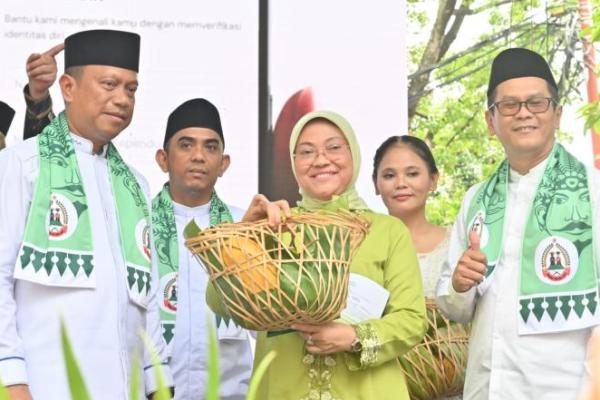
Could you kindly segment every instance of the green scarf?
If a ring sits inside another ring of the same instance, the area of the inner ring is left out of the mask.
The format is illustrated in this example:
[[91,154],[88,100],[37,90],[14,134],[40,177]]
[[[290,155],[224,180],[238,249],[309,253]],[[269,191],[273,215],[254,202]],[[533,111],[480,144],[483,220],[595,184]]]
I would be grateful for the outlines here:
[[[592,211],[588,178],[585,166],[570,154],[559,144],[555,144],[547,163],[544,174],[538,187],[525,228],[521,254],[519,300],[519,334],[528,334],[566,331],[585,328],[599,323],[597,271],[592,228]],[[484,281],[476,288],[481,296],[488,287],[495,275],[495,269],[503,247],[504,225],[508,187],[509,165],[506,159],[491,177],[481,185],[468,208],[466,238],[471,230],[477,231],[481,239],[481,249],[486,255],[488,262]]]
[[342,194],[333,196],[331,200],[323,201],[312,197],[301,189],[300,192],[302,198],[297,205],[306,210],[318,210],[322,209],[334,211],[340,208],[352,210],[368,210],[368,206],[358,194],[355,188],[355,183],[359,175],[361,161],[360,148],[353,130],[348,121],[339,114],[329,111],[315,111],[307,114],[298,121],[294,127],[290,139],[289,147],[291,160],[291,164],[294,175],[297,178],[294,161],[294,154],[297,142],[306,124],[315,119],[322,118],[329,121],[339,128],[348,142],[353,162],[353,176],[349,185]]
[[[92,230],[86,196],[74,148],[65,116],[63,112],[49,124],[37,138],[39,161],[39,174],[26,225],[24,238],[14,274],[15,278],[52,286],[84,288],[94,288],[96,284]],[[110,174],[112,193],[115,198],[122,253],[127,270],[127,285],[131,300],[143,307],[147,306],[150,288],[150,248],[148,227],[149,215],[144,193],[135,177],[124,162],[113,144],[109,143],[106,155]]]
[[[166,183],[159,194],[153,199],[152,206],[153,237],[158,258],[159,286],[162,297],[160,308],[160,314],[163,336],[169,346],[174,335],[177,306],[177,285],[179,262],[179,247],[176,224],[172,199],[170,195],[168,182]],[[227,206],[217,195],[213,190],[209,207],[209,218],[211,226],[226,222],[234,222]],[[217,324],[221,321],[217,320]]]

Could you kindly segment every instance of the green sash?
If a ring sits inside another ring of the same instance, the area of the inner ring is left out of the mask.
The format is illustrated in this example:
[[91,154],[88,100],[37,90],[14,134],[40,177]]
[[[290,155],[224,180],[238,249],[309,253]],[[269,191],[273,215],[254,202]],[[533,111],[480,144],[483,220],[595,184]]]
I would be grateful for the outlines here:
[[[74,148],[65,116],[63,112],[37,136],[39,159],[39,174],[27,220],[24,238],[13,277],[44,285],[80,288],[94,288],[96,284],[94,257],[93,236],[86,196]],[[115,198],[122,254],[127,270],[127,285],[131,300],[143,307],[147,306],[150,288],[150,263],[149,220],[148,209],[144,194],[135,177],[124,162],[113,144],[109,143],[106,155],[110,174],[112,193]]]
[[[169,347],[174,334],[177,306],[177,285],[179,262],[179,247],[176,224],[172,200],[170,195],[168,183],[166,183],[159,194],[155,197],[152,203],[152,209],[153,237],[157,253],[159,276],[159,286],[161,302],[160,307],[160,317],[164,339]],[[210,202],[209,211],[210,226],[214,226],[222,222],[233,222],[232,217],[227,205],[220,200],[215,191],[213,191]]]
[[[585,166],[570,154],[559,144],[554,145],[530,210],[524,233],[521,254],[519,300],[519,334],[528,334],[566,331],[585,328],[599,323],[597,270],[592,228],[593,219],[588,178]],[[505,225],[506,200],[508,189],[509,164],[505,159],[495,173],[481,185],[468,208],[466,238],[472,229],[479,234],[481,241],[481,250],[487,257],[488,262],[484,281],[476,288],[482,296],[494,278],[496,266],[502,250]]]

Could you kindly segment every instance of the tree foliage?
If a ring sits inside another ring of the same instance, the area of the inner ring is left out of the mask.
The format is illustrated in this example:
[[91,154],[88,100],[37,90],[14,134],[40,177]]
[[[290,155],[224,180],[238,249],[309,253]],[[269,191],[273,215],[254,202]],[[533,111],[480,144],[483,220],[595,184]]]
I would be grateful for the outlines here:
[[[503,49],[511,47],[526,47],[541,53],[550,63],[559,86],[559,94],[563,104],[580,97],[577,90],[584,78],[578,10],[578,0],[558,1],[454,0],[438,0],[436,14],[428,15],[423,1],[409,0],[409,29],[413,32],[429,31],[429,37],[409,42],[409,63],[412,71],[409,76],[409,132],[425,140],[431,147],[441,173],[440,184],[428,207],[428,216],[434,222],[445,225],[453,223],[463,196],[467,188],[488,176],[503,158],[503,151],[498,141],[489,135],[484,117],[489,70],[493,57]],[[560,138],[569,140],[567,132],[560,132]],[[595,6],[600,0],[593,0]]]
[[[586,129],[594,128],[597,134],[600,134],[600,101],[597,100],[589,104],[588,104],[581,109],[581,113],[586,122]],[[590,39],[592,43],[600,43],[600,1],[595,1],[592,10],[592,25],[583,31],[583,36]],[[600,76],[600,69],[595,65],[597,75]]]

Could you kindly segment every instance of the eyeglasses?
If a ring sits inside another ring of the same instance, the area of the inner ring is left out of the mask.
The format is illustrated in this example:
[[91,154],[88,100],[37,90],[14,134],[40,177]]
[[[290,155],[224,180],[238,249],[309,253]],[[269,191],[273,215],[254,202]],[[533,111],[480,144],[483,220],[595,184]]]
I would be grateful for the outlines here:
[[551,103],[557,103],[554,99],[546,97],[534,97],[524,101],[508,100],[496,102],[487,109],[490,110],[495,107],[502,116],[514,116],[520,112],[522,105],[525,105],[528,111],[535,114],[543,113],[547,111]]
[[299,162],[304,163],[313,163],[317,158],[319,154],[323,153],[327,159],[332,160],[340,158],[346,151],[348,144],[335,142],[327,144],[321,151],[314,146],[310,145],[299,145],[296,150],[294,154],[294,158]]

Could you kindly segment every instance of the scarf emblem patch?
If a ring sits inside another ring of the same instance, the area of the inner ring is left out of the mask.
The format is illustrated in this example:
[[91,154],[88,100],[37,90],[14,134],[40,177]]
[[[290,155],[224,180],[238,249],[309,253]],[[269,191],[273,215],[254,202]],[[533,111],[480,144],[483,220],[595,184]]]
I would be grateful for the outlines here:
[[136,243],[141,254],[143,254],[149,262],[151,260],[150,239],[150,232],[148,224],[146,218],[141,218],[136,225],[135,233]]
[[161,278],[160,283],[160,287],[164,288],[163,291],[163,300],[161,304],[161,309],[166,312],[171,314],[175,314],[177,310],[177,273],[173,272],[166,275]]
[[78,219],[76,210],[71,201],[61,194],[53,193],[51,197],[51,202],[46,220],[47,222],[47,231],[50,239],[57,240],[63,240],[68,238],[76,229]]
[[579,263],[577,250],[574,244],[570,241],[564,238],[556,236],[552,236],[541,241],[536,250],[535,260],[536,272],[539,279],[546,284],[555,285],[565,284],[571,280],[575,275],[577,271]]

